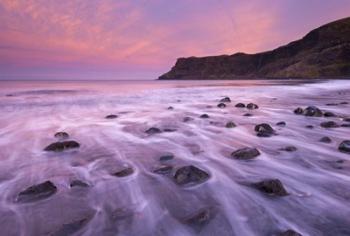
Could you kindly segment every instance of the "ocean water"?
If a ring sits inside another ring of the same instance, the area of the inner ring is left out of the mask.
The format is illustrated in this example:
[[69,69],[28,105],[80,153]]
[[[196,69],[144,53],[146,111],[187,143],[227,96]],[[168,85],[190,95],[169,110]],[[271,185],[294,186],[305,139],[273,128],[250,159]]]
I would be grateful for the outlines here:
[[[322,128],[320,122],[333,121],[340,125],[349,123],[343,119],[350,116],[350,81],[341,80],[306,83],[292,80],[276,81],[96,81],[85,82],[1,81],[0,86],[0,221],[1,235],[163,235],[230,235],[244,236],[277,235],[291,228],[303,235],[350,235],[350,154],[339,152],[338,147],[343,140],[350,140],[350,127]],[[57,192],[48,197],[28,202],[19,202],[19,193],[31,186],[47,181],[51,181],[57,188]],[[205,181],[188,185],[175,184],[174,176],[178,168],[193,165],[208,173],[209,178]],[[80,142],[80,148],[59,152],[48,152],[43,149],[50,144],[59,141],[53,135],[61,130],[70,134],[69,140]],[[281,197],[269,195],[253,187],[252,184],[267,179],[280,179],[289,195]],[[337,117],[309,117],[294,114],[293,109],[315,105],[322,110],[335,113]],[[252,161],[238,160],[230,158],[232,152],[243,147],[255,147],[262,153]],[[268,122],[275,130],[277,134],[270,137],[258,137],[254,130],[255,125]],[[237,102],[258,104],[259,109],[253,110],[234,107]],[[121,178],[112,174],[127,168],[132,168],[134,172]],[[224,108],[218,108],[217,104],[226,95],[233,101]],[[153,172],[162,165],[173,167],[166,174]],[[84,181],[88,186],[70,186],[73,180]],[[149,134],[145,131],[152,127],[160,129],[161,133]],[[171,154],[175,157],[170,160],[160,162],[159,157]],[[318,140],[325,136],[331,137],[332,143],[323,143]],[[225,124],[231,120],[238,126],[226,129]],[[292,152],[282,151],[286,146],[293,146],[297,149]],[[117,119],[105,119],[110,114],[118,115]],[[200,119],[201,114],[209,114],[209,119]],[[281,121],[287,122],[285,127],[275,125]],[[184,117],[190,117],[189,122],[184,122]],[[253,116],[244,116],[247,112]],[[312,124],[312,129],[305,127]],[[197,217],[204,210],[204,215]]]

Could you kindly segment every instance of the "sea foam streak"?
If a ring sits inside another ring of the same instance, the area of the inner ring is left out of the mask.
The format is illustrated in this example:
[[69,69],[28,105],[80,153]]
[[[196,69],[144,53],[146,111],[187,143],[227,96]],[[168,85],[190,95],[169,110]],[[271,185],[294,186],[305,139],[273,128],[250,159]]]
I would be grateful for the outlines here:
[[[231,82],[182,82],[173,84],[149,82],[146,89],[126,90],[136,84],[100,83],[82,84],[42,84],[39,89],[32,86],[17,88],[9,82],[2,84],[0,91],[0,150],[1,231],[7,235],[164,235],[276,235],[291,228],[303,235],[350,235],[350,155],[338,151],[339,142],[350,138],[350,127],[327,129],[320,127],[320,122],[332,120],[340,124],[346,123],[340,117],[350,117],[350,105],[338,103],[350,101],[350,81],[334,81],[310,84],[286,84],[279,82],[248,82],[236,85]],[[208,180],[192,186],[180,186],[173,181],[174,170],[187,165],[195,166],[211,175]],[[37,201],[20,203],[16,200],[20,192],[29,187],[49,180],[56,185],[58,191],[51,196]],[[251,187],[251,183],[271,178],[280,180],[290,195],[282,197],[272,197]],[[59,131],[66,131],[71,139],[80,143],[80,148],[58,152],[44,152],[44,147],[58,140],[53,135]],[[307,117],[293,114],[295,107],[305,107],[313,104],[323,110],[335,113],[339,117]],[[258,148],[261,153],[258,157],[249,161],[235,160],[229,157],[233,151],[245,146]],[[276,131],[277,135],[267,138],[256,137],[254,126],[260,123],[269,123]],[[152,172],[164,163],[175,168],[167,175]],[[259,109],[250,110],[233,106],[238,102],[259,104]],[[131,166],[135,172],[124,177],[118,177],[112,174]],[[218,108],[217,104],[226,95],[233,101],[224,108]],[[190,218],[205,209],[211,212],[195,222]],[[89,185],[74,187],[69,186],[73,180],[79,180]],[[159,128],[162,133],[148,134],[144,132],[151,127]],[[173,154],[174,158],[160,163],[159,158],[166,154]],[[328,136],[333,140],[329,144],[318,142],[322,136]],[[298,150],[291,152],[279,150],[287,146],[295,146]],[[233,121],[238,127],[225,128],[227,121]],[[104,119],[109,114],[118,115],[116,119]],[[285,120],[286,126],[281,128],[275,124]],[[198,118],[205,113],[209,115],[208,119]],[[313,125],[314,129],[306,129],[306,125]],[[242,116],[246,113],[252,113],[250,117]],[[183,122],[184,117],[194,118]],[[338,104],[334,106],[326,106],[330,103]]]

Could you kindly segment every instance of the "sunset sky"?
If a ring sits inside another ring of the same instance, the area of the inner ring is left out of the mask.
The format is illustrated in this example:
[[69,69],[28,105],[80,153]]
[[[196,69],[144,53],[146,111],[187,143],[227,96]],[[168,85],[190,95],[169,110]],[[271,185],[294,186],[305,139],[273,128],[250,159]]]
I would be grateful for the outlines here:
[[178,57],[230,54],[240,51],[250,53],[271,49],[301,37],[312,29],[339,18],[350,16],[350,0],[344,0],[177,0],[9,0],[0,0],[0,79],[154,79],[171,68]]

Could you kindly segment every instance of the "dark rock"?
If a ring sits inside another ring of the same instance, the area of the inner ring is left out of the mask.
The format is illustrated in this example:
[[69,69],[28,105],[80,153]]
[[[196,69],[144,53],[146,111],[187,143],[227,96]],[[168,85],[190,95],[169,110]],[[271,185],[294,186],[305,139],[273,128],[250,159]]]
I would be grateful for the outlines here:
[[197,184],[204,182],[208,179],[209,179],[209,174],[202,170],[194,166],[190,165],[191,166],[186,166],[179,168],[176,172],[174,176],[174,180],[178,185]]
[[226,97],[222,99],[219,101],[222,103],[230,103],[231,101],[232,100],[228,97]]
[[17,202],[22,202],[22,203],[35,201],[45,199],[51,196],[57,192],[57,188],[51,181],[48,181],[41,183],[30,187],[19,193],[17,197]]
[[341,102],[338,104],[345,105],[350,104],[347,102]]
[[326,111],[323,115],[326,117],[335,117],[336,115],[332,112],[327,111],[327,113]]
[[342,124],[339,126],[344,127],[348,127],[346,128],[350,127],[350,123],[345,123],[347,124]]
[[200,118],[205,119],[209,118],[209,115],[207,114],[202,114],[200,117]]
[[56,142],[49,145],[43,150],[45,151],[62,152],[62,151],[70,149],[79,148],[80,146],[80,144],[78,142],[74,141],[63,141],[61,142]]
[[253,184],[257,189],[265,193],[276,196],[284,196],[288,195],[288,194],[283,185],[281,181],[277,179],[268,179],[257,183]]
[[350,118],[343,118],[342,120],[346,122],[350,122]]
[[148,129],[144,132],[150,135],[161,133],[161,130],[160,129],[155,127],[152,127]]
[[250,117],[254,115],[250,113],[246,113],[242,116]]
[[237,150],[231,153],[231,157],[238,160],[248,160],[253,159],[260,155],[260,152],[255,148],[246,147]]
[[88,187],[90,186],[86,183],[80,180],[73,180],[70,184],[70,186],[71,188],[76,187]]
[[121,177],[125,177],[130,175],[134,173],[134,171],[132,167],[128,167],[124,169],[113,174],[114,176]]
[[183,122],[188,122],[194,120],[194,118],[190,117],[184,117],[183,120]]
[[171,106],[170,106],[166,109],[169,110],[173,110],[175,108]]
[[50,234],[48,235],[55,236],[65,236],[72,235],[76,233],[86,226],[91,219],[92,217],[93,216],[85,218],[70,222],[70,223],[63,224],[57,231]]
[[189,225],[194,228],[197,232],[201,230],[202,228],[208,224],[213,217],[213,213],[211,209],[207,208],[208,209],[203,209],[190,216],[185,219],[184,218],[184,223]]
[[325,136],[326,137],[322,137],[319,141],[325,143],[331,143],[332,141],[330,138]]
[[310,106],[306,108],[305,109],[303,113],[305,116],[312,116],[319,117],[323,115],[321,110],[315,106]]
[[346,140],[342,141],[342,144],[341,142],[338,148],[339,151],[341,152],[350,154],[350,140]]
[[277,122],[276,125],[279,126],[283,127],[286,126],[286,122],[282,121],[281,122]]
[[275,134],[275,132],[273,128],[268,124],[266,123],[261,123],[263,124],[256,125],[254,130],[255,130],[256,133],[257,131],[257,136],[260,137],[269,137]]
[[167,165],[162,165],[157,167],[152,171],[157,174],[161,174],[163,175],[171,173],[172,169],[173,171],[173,166]]
[[234,122],[230,121],[226,123],[225,127],[228,128],[232,128],[236,127],[236,124]]
[[166,155],[162,155],[159,159],[161,161],[166,161],[174,159],[174,155],[172,154],[164,154]]
[[283,232],[278,235],[280,236],[303,236],[301,234],[293,230],[289,229],[289,230]]
[[295,114],[300,115],[298,114],[303,114],[304,110],[301,108],[299,107],[295,109],[294,112]]
[[109,115],[108,115],[104,118],[109,119],[114,119],[118,117],[117,115],[111,114]]
[[226,104],[224,103],[220,103],[216,106],[220,108],[225,108],[226,106]]
[[336,103],[328,103],[325,105],[330,106],[336,106],[340,104]]
[[315,127],[312,125],[306,125],[305,127],[309,129],[313,129]]
[[69,134],[65,132],[58,132],[53,136],[56,138],[61,139],[65,139],[69,138]]
[[234,106],[240,108],[245,108],[245,104],[242,103],[238,103]]
[[259,108],[258,105],[257,105],[253,103],[248,103],[250,104],[247,104],[246,108],[248,109],[252,109],[250,110],[254,109],[258,109]]
[[162,130],[165,132],[174,132],[178,130],[171,128],[170,128],[166,128]]
[[4,96],[9,97],[14,97],[14,95],[12,94],[7,94]]
[[285,147],[280,149],[280,150],[289,152],[293,152],[297,150],[298,149],[294,146],[289,146]]
[[321,127],[326,128],[335,128],[339,127],[339,125],[333,121],[328,121],[326,122],[322,122],[320,125]]

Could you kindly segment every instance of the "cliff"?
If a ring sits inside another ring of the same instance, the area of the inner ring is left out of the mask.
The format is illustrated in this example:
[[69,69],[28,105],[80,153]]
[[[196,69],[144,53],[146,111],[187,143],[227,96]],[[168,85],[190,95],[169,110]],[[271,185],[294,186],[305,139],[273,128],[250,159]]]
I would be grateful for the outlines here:
[[232,55],[227,55],[203,57],[199,57],[179,58],[173,68],[167,73],[158,78],[162,80],[169,80],[176,79],[180,80],[205,79],[246,79],[269,78],[350,78],[350,17],[324,25],[314,30],[313,30],[301,39],[280,47],[271,51],[254,54],[237,53]]

